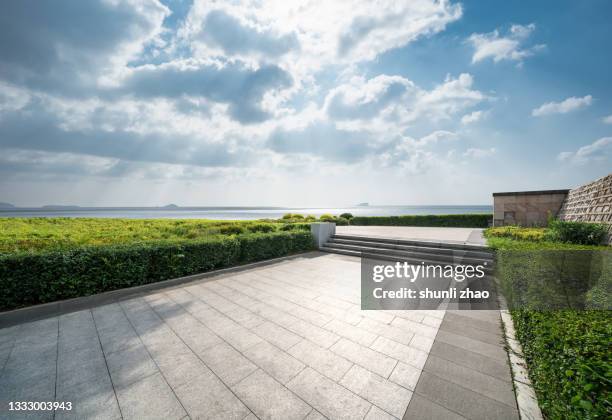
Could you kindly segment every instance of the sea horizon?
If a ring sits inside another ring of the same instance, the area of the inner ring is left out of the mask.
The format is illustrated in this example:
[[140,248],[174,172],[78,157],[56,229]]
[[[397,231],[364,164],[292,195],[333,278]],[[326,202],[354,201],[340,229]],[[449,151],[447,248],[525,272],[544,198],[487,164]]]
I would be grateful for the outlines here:
[[492,205],[359,205],[343,207],[288,207],[266,206],[232,206],[138,207],[91,207],[69,206],[17,207],[0,209],[0,217],[78,217],[101,218],[123,218],[146,219],[153,218],[186,219],[241,220],[276,219],[287,213],[296,213],[306,215],[320,216],[326,214],[338,215],[344,213],[350,213],[354,216],[386,216],[444,214],[492,213],[493,209]]

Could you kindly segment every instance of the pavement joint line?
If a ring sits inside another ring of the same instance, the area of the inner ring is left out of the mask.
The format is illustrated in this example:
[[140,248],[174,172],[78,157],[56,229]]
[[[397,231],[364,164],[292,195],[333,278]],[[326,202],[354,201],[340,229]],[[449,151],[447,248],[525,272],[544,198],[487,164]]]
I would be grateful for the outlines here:
[[[184,411],[190,418],[188,411],[181,400],[176,393],[173,387],[171,386],[161,368],[160,368],[158,363],[150,352],[148,347],[142,339],[141,335],[135,327],[132,321],[128,315],[123,305],[120,302],[119,306],[121,309],[128,322],[131,326],[148,355],[151,359],[157,368],[158,372],[161,376],[166,384],[169,388]],[[158,314],[153,311],[158,318],[165,324],[165,322],[160,318]],[[146,378],[140,378],[139,380],[134,382],[135,383],[145,379]],[[148,376],[154,376],[153,375]]]
[[[58,315],[57,320],[57,327],[56,350],[56,357],[55,370],[54,393],[54,401],[57,401],[57,396],[58,374],[59,352],[59,348],[60,326],[60,318]],[[56,410],[53,410],[53,419],[55,419],[56,415]]]
[[[194,351],[188,343],[184,341],[180,334],[158,314],[154,307],[153,307],[145,299],[145,303],[150,307],[153,312],[157,314],[168,327],[185,346],[198,358],[203,365],[207,367],[214,376],[237,398],[255,417],[259,418],[251,409],[234,391],[213,369],[207,364],[205,362],[198,353]],[[182,304],[173,299],[169,296],[167,296],[168,299],[174,302],[178,305],[190,316],[198,322],[208,328],[207,326],[196,317],[186,310]],[[256,369],[245,377],[241,379],[238,383],[253,374],[258,369]],[[226,342],[223,338],[219,337],[223,342],[233,348],[230,344]],[[217,335],[212,329],[213,334]],[[248,417],[248,413],[244,418]],[[213,346],[207,347],[209,348],[214,347]]]
[[102,345],[98,327],[92,310],[88,310],[92,318],[95,330],[96,330],[96,334],[102,355],[104,359],[105,366],[109,377],[115,398],[115,401],[119,410],[120,415],[122,420],[124,419],[123,413],[121,409],[117,395],[116,389],[110,371],[105,353]]

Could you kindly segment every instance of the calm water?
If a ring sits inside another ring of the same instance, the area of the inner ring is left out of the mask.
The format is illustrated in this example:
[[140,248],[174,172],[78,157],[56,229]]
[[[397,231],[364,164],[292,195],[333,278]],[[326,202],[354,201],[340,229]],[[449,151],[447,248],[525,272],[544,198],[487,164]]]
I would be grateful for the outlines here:
[[289,208],[267,207],[184,207],[175,209],[159,208],[103,208],[55,209],[35,209],[31,208],[9,209],[0,209],[0,217],[85,217],[108,218],[133,218],[137,219],[154,218],[185,219],[247,220],[269,218],[278,218],[287,213],[295,213],[318,216],[328,213],[334,215],[338,215],[345,212],[351,213],[355,216],[380,216],[403,215],[486,213],[492,213],[492,205],[475,205],[473,206],[372,206],[337,208]]

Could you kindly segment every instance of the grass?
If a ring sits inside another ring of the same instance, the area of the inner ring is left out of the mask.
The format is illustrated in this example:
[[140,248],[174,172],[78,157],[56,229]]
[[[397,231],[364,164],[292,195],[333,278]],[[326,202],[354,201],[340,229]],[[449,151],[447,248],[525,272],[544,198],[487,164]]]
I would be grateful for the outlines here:
[[269,231],[277,231],[283,226],[278,223],[247,221],[181,220],[159,219],[121,219],[99,218],[0,218],[0,253],[8,254],[22,252],[36,252],[54,250],[64,250],[86,245],[111,245],[156,242],[171,242],[213,239],[233,234],[248,233],[263,228]]
[[[612,313],[608,310],[570,310],[540,311],[514,308],[511,312],[519,340],[522,344],[529,371],[544,417],[550,419],[597,419],[610,418],[612,414],[611,392],[612,386],[612,364],[610,360],[612,345]],[[511,228],[490,228],[485,231],[488,245],[499,251],[578,250],[610,250],[610,247],[575,244],[545,240],[546,229],[510,227]],[[610,292],[605,292],[608,300]]]

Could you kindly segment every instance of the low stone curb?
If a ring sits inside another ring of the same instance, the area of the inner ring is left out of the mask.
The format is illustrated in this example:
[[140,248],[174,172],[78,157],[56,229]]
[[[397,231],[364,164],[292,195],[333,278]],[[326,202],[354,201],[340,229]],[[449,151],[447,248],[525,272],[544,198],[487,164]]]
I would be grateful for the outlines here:
[[175,287],[185,283],[198,280],[207,281],[212,280],[224,275],[240,271],[281,262],[298,257],[304,257],[310,254],[321,255],[317,252],[309,251],[291,255],[228,268],[171,279],[128,288],[105,292],[98,294],[42,304],[13,310],[0,313],[0,329],[19,324],[95,307],[134,297],[160,289]]
[[[543,416],[541,412],[533,386],[528,376],[527,365],[523,353],[522,347],[520,343],[516,338],[515,330],[512,318],[509,310],[505,309],[500,309],[500,313],[504,331],[508,354],[512,372],[513,383],[520,417],[523,420],[543,420]],[[500,307],[505,308],[506,304],[504,298],[498,295],[500,302]]]

